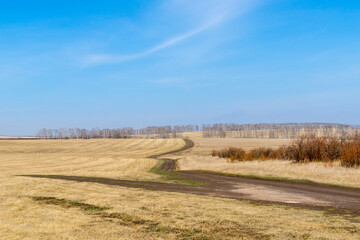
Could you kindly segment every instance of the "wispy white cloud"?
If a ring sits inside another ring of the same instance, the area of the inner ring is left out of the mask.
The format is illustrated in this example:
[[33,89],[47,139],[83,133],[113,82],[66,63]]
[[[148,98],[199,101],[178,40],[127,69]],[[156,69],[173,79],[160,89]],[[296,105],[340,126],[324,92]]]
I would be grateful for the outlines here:
[[198,28],[194,30],[175,37],[169,39],[164,42],[142,52],[137,53],[128,55],[119,55],[97,54],[93,54],[85,57],[85,65],[93,65],[111,63],[115,63],[135,59],[141,58],[159,51],[169,47],[187,39],[206,30],[211,28],[220,23],[224,20],[224,15],[219,15],[206,25]]
[[[208,16],[202,16],[202,20],[203,24],[199,27],[195,29],[177,36],[171,38],[165,41],[146,50],[137,53],[126,55],[100,54],[91,54],[86,56],[83,60],[84,65],[87,66],[116,63],[142,58],[170,47],[188,39],[194,36],[212,28],[222,23],[228,19],[232,15],[239,13],[239,7],[241,8],[241,12],[247,11],[250,5],[254,5],[255,0],[251,1],[245,0],[240,1],[238,0],[227,0],[222,2],[217,0],[212,0],[210,4],[206,4],[209,2],[203,2],[202,7],[206,6],[210,9],[202,9],[198,8],[199,6],[191,1],[186,5],[191,7],[196,8],[202,12],[201,16],[208,11]],[[221,4],[221,6],[218,4],[213,4],[214,2],[227,4]],[[214,12],[217,7],[218,11]]]

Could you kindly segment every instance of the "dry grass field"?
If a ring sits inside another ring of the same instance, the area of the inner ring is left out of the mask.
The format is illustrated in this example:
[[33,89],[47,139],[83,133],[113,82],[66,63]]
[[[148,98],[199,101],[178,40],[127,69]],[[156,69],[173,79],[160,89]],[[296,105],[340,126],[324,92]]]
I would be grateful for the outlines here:
[[340,166],[340,163],[328,164],[315,162],[306,164],[293,163],[289,161],[276,160],[258,161],[248,161],[233,163],[229,162],[225,159],[211,156],[211,150],[221,150],[230,147],[240,147],[247,151],[260,147],[269,147],[275,149],[283,145],[291,144],[292,140],[288,139],[255,139],[233,138],[193,138],[197,146],[190,151],[184,154],[179,162],[178,160],[178,166],[180,170],[199,170],[214,171],[234,174],[266,177],[273,178],[304,179],[313,181],[323,183],[356,187],[360,187],[360,169],[352,168],[345,168]]
[[183,140],[179,139],[170,139],[166,140],[158,139],[133,139],[129,140],[123,139],[104,139],[100,140],[22,140],[0,141],[0,160],[2,172],[9,175],[34,174],[57,174],[83,176],[118,178],[122,178],[136,180],[147,180],[159,178],[158,176],[147,171],[156,164],[156,160],[150,159],[145,157],[153,154],[157,154],[181,148],[184,144]]
[[[279,205],[267,205],[242,201],[177,193],[162,192],[103,185],[95,183],[79,182],[21,177],[15,175],[26,174],[53,174],[106,177],[120,179],[126,179],[162,181],[161,177],[149,171],[156,162],[147,156],[183,147],[184,143],[181,139],[153,140],[138,139],[110,140],[52,140],[0,141],[0,239],[360,239],[360,216],[337,215],[322,211],[288,207]],[[43,202],[40,196],[56,198]],[[193,150],[201,155],[203,151],[198,147]]]

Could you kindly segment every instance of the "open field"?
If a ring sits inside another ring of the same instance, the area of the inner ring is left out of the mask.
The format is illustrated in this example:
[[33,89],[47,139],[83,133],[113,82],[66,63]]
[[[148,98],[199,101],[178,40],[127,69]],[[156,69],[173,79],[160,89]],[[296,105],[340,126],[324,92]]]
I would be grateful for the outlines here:
[[[163,181],[162,177],[148,171],[156,164],[156,160],[145,157],[181,148],[185,143],[180,139],[154,140],[136,139],[114,140],[102,140],[0,141],[0,239],[360,239],[360,216],[332,214],[326,211],[312,210],[272,204],[265,204],[189,194],[154,191],[91,183],[14,176],[24,174],[56,174],[113,178],[120,179]],[[43,197],[56,197],[49,201],[42,201]]]
[[198,170],[213,171],[250,176],[256,176],[272,178],[284,178],[301,180],[305,179],[321,183],[340,185],[355,187],[360,187],[360,169],[352,168],[347,168],[341,167],[339,163],[328,164],[315,162],[306,164],[293,163],[289,161],[276,160],[258,161],[247,161],[234,163],[230,163],[225,159],[211,156],[211,150],[221,150],[230,147],[240,147],[247,151],[259,147],[264,147],[277,148],[280,146],[289,144],[293,141],[289,139],[264,139],[218,138],[198,138],[194,139],[196,146],[191,151],[184,153],[178,163],[179,170]]
[[185,143],[180,139],[153,139],[149,140],[143,139],[133,139],[129,140],[123,139],[113,140],[111,139],[107,140],[23,140],[16,141],[8,140],[0,141],[0,161],[3,174],[11,175],[32,174],[55,174],[102,177],[121,178],[136,180],[143,180],[158,179],[158,176],[147,171],[157,163],[155,160],[147,158],[147,156],[177,149],[182,147]]

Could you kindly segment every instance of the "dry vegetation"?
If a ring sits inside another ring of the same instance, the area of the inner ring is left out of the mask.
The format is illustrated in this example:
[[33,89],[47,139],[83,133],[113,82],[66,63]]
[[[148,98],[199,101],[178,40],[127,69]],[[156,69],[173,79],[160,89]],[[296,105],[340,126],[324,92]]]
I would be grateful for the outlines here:
[[158,179],[158,176],[147,171],[157,163],[155,160],[147,158],[149,155],[162,153],[180,148],[185,144],[182,139],[153,139],[149,140],[143,139],[114,139],[94,140],[23,140],[0,141],[0,161],[2,173],[8,175],[35,174],[60,174],[65,175],[88,176],[131,179],[134,180],[149,180]]
[[242,148],[244,151],[249,152],[254,149],[263,148],[269,148],[276,149],[284,145],[290,146],[293,140],[289,139],[234,139],[228,138],[226,139],[212,138],[207,139],[203,138],[195,138],[196,147],[192,150],[184,155],[178,163],[179,170],[198,170],[215,171],[234,174],[256,176],[272,178],[283,178],[303,180],[305,179],[317,182],[356,187],[360,187],[360,169],[343,168],[340,161],[320,162],[311,162],[306,164],[298,163],[294,163],[290,161],[276,160],[270,160],[266,161],[258,160],[238,162],[232,163],[225,159],[211,156],[213,150],[220,151],[226,148],[233,147]]
[[179,148],[184,145],[183,141],[175,139],[159,140],[138,140],[134,139],[102,140],[0,141],[0,163],[1,167],[0,182],[0,239],[360,239],[360,217],[335,215],[321,211],[291,208],[286,206],[254,204],[249,202],[185,194],[151,191],[90,183],[20,177],[14,175],[23,174],[55,174],[89,176],[99,176],[126,179],[144,179],[161,180],[160,177],[148,171],[156,162],[144,157]]
[[328,162],[340,161],[342,166],[347,167],[358,167],[360,164],[360,135],[356,135],[349,139],[345,139],[318,137],[310,136],[302,137],[296,140],[289,146],[282,146],[276,149],[261,147],[253,149],[247,152],[242,148],[236,148],[232,147],[218,151],[219,150],[212,150],[212,156],[217,156],[223,158],[228,158],[231,162],[238,161],[261,160],[278,159],[294,161],[298,163],[321,162]]

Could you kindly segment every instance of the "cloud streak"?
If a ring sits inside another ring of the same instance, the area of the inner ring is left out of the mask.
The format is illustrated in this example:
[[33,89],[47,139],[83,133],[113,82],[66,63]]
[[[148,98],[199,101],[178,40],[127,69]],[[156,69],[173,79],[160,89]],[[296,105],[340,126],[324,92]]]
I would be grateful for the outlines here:
[[135,59],[142,58],[157,52],[172,46],[196,35],[207,30],[224,21],[227,14],[224,13],[212,19],[209,23],[189,32],[183,34],[169,39],[166,41],[153,47],[142,52],[137,53],[128,55],[117,55],[99,54],[95,54],[87,56],[84,61],[86,66],[93,65],[97,65],[113,63],[117,63],[121,62]]
[[181,9],[186,12],[189,11],[188,15],[192,16],[205,23],[200,25],[199,27],[192,30],[171,38],[161,43],[143,51],[136,53],[127,55],[109,54],[92,54],[88,55],[83,58],[83,64],[86,66],[90,66],[108,64],[116,63],[143,58],[150,55],[175,45],[216,26],[224,22],[233,16],[246,12],[253,7],[259,1],[255,0],[223,0],[219,1],[217,0],[198,2],[195,5],[193,1],[184,1],[178,2],[174,0],[174,4],[170,4],[172,11],[180,11],[177,9]]

